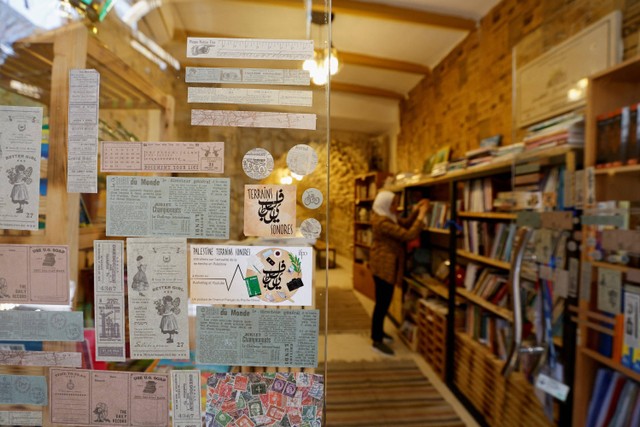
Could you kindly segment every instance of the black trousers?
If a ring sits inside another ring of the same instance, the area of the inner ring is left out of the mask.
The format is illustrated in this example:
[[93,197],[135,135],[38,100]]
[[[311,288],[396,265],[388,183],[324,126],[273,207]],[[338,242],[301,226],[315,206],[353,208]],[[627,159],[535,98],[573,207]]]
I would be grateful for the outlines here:
[[375,288],[375,305],[372,318],[372,326],[371,337],[374,342],[379,342],[383,340],[384,321],[391,303],[394,290],[394,285],[387,282],[376,276],[374,276]]

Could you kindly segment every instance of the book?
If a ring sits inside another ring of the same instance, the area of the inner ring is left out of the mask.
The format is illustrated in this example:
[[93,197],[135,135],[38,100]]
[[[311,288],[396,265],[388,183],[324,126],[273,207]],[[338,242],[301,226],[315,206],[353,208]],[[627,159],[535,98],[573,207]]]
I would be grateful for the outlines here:
[[597,414],[595,423],[592,425],[595,427],[605,427],[610,408],[613,401],[615,405],[614,395],[619,394],[618,388],[622,388],[625,380],[624,376],[618,372],[614,372],[600,405],[597,409]]
[[589,404],[587,416],[587,427],[595,427],[599,411],[604,401],[608,389],[613,377],[613,373],[611,370],[604,368],[599,368],[597,371],[591,397]]

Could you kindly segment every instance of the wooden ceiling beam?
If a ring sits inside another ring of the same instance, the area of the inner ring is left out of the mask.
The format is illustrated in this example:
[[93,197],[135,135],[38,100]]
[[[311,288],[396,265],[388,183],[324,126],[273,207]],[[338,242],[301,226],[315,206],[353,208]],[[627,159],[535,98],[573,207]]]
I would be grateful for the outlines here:
[[404,100],[405,96],[403,94],[387,90],[371,87],[347,83],[335,82],[331,81],[331,91],[340,92],[370,96],[379,97],[396,100]]
[[[347,14],[356,16],[405,22],[423,25],[433,26],[463,31],[470,31],[476,28],[476,23],[474,20],[455,15],[405,8],[383,4],[351,0],[332,0],[332,12],[339,14]],[[304,2],[297,0],[242,0],[244,1],[267,4],[278,5],[293,7],[304,7]],[[324,5],[314,2],[312,8],[316,11],[325,11]]]

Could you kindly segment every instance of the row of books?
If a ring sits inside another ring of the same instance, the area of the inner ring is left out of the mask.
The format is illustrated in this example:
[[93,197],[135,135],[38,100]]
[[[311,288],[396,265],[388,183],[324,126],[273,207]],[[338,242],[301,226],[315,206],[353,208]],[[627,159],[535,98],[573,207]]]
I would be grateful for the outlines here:
[[475,263],[469,263],[465,269],[464,284],[465,289],[478,296],[500,307],[506,307],[509,303],[509,296],[507,280],[507,275],[498,270],[490,268],[483,268],[479,265]]
[[582,114],[571,112],[536,124],[528,128],[523,140],[525,151],[529,151],[554,147],[561,145],[584,146],[585,128],[584,115]]
[[518,211],[527,210],[540,211],[557,209],[563,210],[566,204],[565,187],[565,180],[566,168],[562,166],[550,168],[543,171],[539,163],[535,162],[516,166],[513,181],[513,191],[499,192],[492,205],[495,209],[501,211]]
[[463,221],[463,247],[465,251],[502,261],[509,262],[512,254],[517,226],[513,223],[509,224],[503,223],[492,224],[485,221]]
[[356,192],[355,197],[359,200],[369,200],[375,198],[378,189],[377,188],[376,182],[367,182],[363,181],[362,183],[356,183]]
[[601,115],[596,118],[597,122],[596,127],[597,131],[596,142],[596,161],[597,167],[604,167],[619,166],[625,164],[637,164],[640,159],[640,141],[638,141],[640,121],[637,104],[629,105]]
[[373,236],[373,231],[369,228],[365,229],[356,229],[355,234],[355,238],[356,242],[362,244],[367,245],[371,245]]
[[467,306],[465,317],[465,332],[475,340],[486,346],[495,355],[502,360],[506,360],[508,354],[511,341],[512,328],[510,323],[505,319],[500,318],[484,310],[480,307],[471,304]]
[[442,229],[446,228],[446,224],[450,219],[450,211],[449,204],[445,202],[432,201],[430,204],[430,208],[428,213],[425,219],[425,226],[431,228],[438,228]]
[[587,416],[587,427],[632,427],[640,425],[640,385],[636,382],[627,378],[622,374],[614,372],[607,368],[599,368],[596,374],[595,383],[589,405]]

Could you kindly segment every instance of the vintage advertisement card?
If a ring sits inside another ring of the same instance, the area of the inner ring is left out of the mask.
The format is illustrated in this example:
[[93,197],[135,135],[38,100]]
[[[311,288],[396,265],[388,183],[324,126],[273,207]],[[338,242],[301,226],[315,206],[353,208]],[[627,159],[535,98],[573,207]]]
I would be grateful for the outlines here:
[[33,304],[68,304],[70,299],[68,265],[68,246],[0,244],[0,303]]
[[314,40],[279,39],[254,39],[232,38],[217,38],[187,37],[187,58],[216,58],[239,59],[261,59],[284,60],[299,60],[312,59],[314,52]]
[[69,367],[82,368],[82,353],[76,352],[63,352],[41,351],[6,350],[0,349],[0,365],[31,366],[48,366]]
[[244,198],[244,236],[279,237],[294,237],[296,232],[296,186],[290,185],[245,185]]
[[197,304],[269,305],[292,306],[311,306],[313,302],[313,249],[309,247],[224,246],[207,245],[191,245],[190,275],[191,279],[191,302]]
[[189,359],[189,337],[187,279],[187,248],[185,239],[168,238],[164,239],[127,239],[128,297],[131,359]]
[[167,374],[127,372],[79,370],[52,368],[50,372],[50,414],[52,423],[79,426],[165,426],[169,426],[169,380]]
[[186,67],[185,74],[185,83],[223,83],[246,84],[281,85],[298,85],[309,86],[310,82],[310,74],[308,70],[285,69],[253,68],[218,68],[196,67]]
[[43,109],[39,107],[22,107],[0,106],[0,229],[31,230],[38,230],[40,173]]
[[0,375],[0,404],[27,404],[41,406],[46,406],[48,401],[47,394],[47,387],[46,378],[42,376],[12,375]]
[[197,370],[171,370],[171,377],[172,403],[172,411],[173,427],[201,427],[202,423],[201,410],[201,387],[200,383],[201,371]]
[[124,242],[120,240],[94,240],[94,294],[96,354],[96,361],[125,361],[125,334],[124,315],[125,311],[124,284]]
[[277,373],[224,373],[212,375],[207,382],[206,426],[228,426],[249,427],[265,425],[282,426],[321,426],[324,396],[324,378],[320,375],[304,373]]
[[193,109],[191,112],[191,126],[217,126],[240,127],[265,128],[302,129],[309,130],[315,130],[317,118],[316,114],[306,113],[292,113],[270,112],[225,110],[209,110]]
[[223,308],[198,306],[196,323],[197,327],[196,336],[196,363],[247,366],[310,367],[317,368],[317,354],[319,310],[290,310]]
[[71,312],[64,312],[60,311],[54,312],[11,310],[0,311],[0,340],[19,341],[84,341],[83,312],[79,311]]
[[614,314],[618,314],[621,312],[622,304],[622,271],[604,268],[598,268],[597,307],[599,310]]
[[99,104],[100,75],[95,69],[74,69],[69,71],[68,141],[68,150],[67,191],[71,193],[97,193],[97,168],[98,146]]
[[100,143],[101,155],[101,172],[150,172],[183,173],[224,173],[224,142],[117,142],[105,141]]
[[313,93],[311,91],[293,90],[253,89],[229,88],[188,87],[188,103],[195,103],[241,104],[263,105],[294,106],[301,106],[308,107],[312,106],[312,97]]
[[107,181],[107,214],[106,235],[111,236],[163,236],[220,239],[228,239],[229,227],[230,178],[197,178],[118,176],[108,176]]

